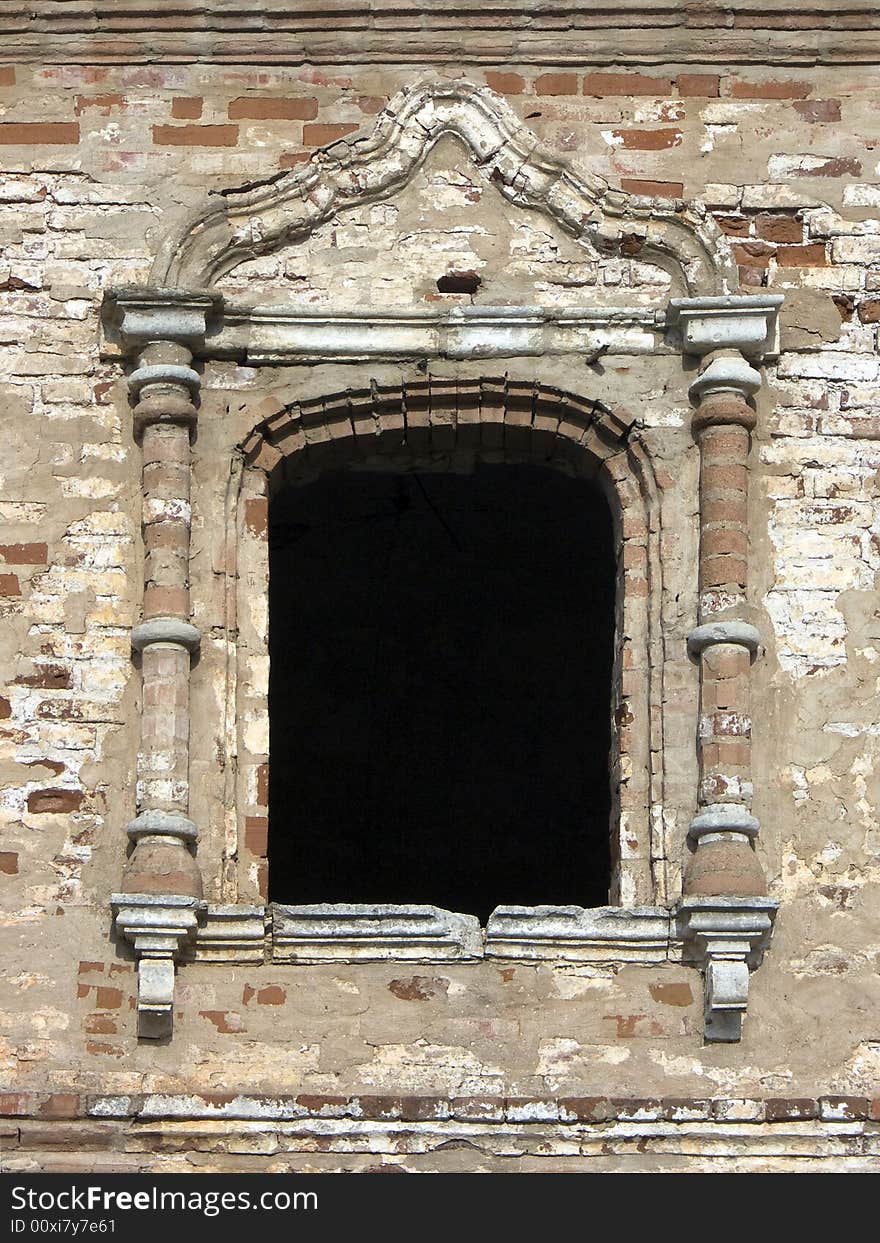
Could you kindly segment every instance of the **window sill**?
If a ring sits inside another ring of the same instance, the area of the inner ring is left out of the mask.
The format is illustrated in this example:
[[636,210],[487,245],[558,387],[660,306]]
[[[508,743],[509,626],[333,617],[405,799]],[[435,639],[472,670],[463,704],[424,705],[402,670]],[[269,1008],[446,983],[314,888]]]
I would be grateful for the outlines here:
[[674,912],[658,907],[621,908],[605,907],[588,909],[569,906],[498,906],[483,930],[475,917],[419,905],[362,904],[280,905],[209,905],[186,959],[198,962],[265,962],[300,964],[343,961],[474,962],[485,958],[530,961],[561,961],[587,964],[622,962],[650,964],[682,960],[683,941]]

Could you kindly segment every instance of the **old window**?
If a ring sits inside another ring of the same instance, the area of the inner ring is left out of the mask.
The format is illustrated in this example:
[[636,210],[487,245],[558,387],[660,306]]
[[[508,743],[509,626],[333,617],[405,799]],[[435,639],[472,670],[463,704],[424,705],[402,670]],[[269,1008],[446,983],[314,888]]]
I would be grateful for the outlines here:
[[569,477],[543,464],[477,463],[472,470],[349,470],[326,473],[310,484],[283,487],[269,503],[270,679],[269,899],[284,903],[415,903],[475,914],[483,924],[499,903],[605,905],[609,892],[610,738],[615,569],[609,505],[594,481]]

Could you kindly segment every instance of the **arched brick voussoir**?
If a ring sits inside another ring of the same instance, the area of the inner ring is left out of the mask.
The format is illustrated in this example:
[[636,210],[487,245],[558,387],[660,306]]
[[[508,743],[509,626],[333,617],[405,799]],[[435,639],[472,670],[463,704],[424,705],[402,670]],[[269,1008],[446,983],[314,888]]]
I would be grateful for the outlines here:
[[242,262],[302,241],[343,210],[389,197],[413,178],[436,142],[446,133],[456,136],[485,180],[514,206],[540,211],[578,241],[607,254],[635,255],[668,271],[676,285],[689,296],[731,293],[738,289],[738,270],[726,239],[702,204],[628,195],[595,176],[579,176],[540,147],[537,136],[522,123],[504,99],[486,87],[459,80],[420,83],[395,95],[378,117],[373,133],[330,145],[295,170],[259,185],[213,193],[203,207],[160,243],[150,282],[160,287],[206,289]]
[[556,464],[581,476],[597,478],[611,500],[619,539],[646,539],[650,498],[656,491],[648,453],[633,434],[634,420],[593,400],[534,382],[497,377],[464,379],[428,377],[398,385],[378,385],[306,399],[285,406],[269,403],[270,412],[238,446],[246,464],[269,474],[271,490],[321,471],[386,458],[430,466],[472,454]]

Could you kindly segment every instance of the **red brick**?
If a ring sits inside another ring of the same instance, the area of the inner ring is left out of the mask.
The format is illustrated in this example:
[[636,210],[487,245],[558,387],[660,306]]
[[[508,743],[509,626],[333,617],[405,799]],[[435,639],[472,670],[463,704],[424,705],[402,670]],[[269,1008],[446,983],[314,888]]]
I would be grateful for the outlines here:
[[311,157],[309,152],[295,152],[293,153],[286,153],[282,154],[279,160],[279,167],[283,169],[290,169],[307,162]]
[[621,178],[621,187],[626,193],[656,198],[683,198],[684,188],[683,183],[677,183],[628,178]]
[[16,852],[2,851],[0,854],[0,873],[10,875],[14,875],[18,874],[18,855]]
[[123,996],[122,990],[114,987],[99,985],[96,989],[96,999],[95,1004],[98,1009],[118,1009],[122,1006]]
[[667,96],[671,94],[672,84],[670,79],[662,78],[653,78],[635,73],[612,73],[599,72],[585,75],[582,94],[596,96]]
[[813,88],[811,84],[803,81],[782,81],[770,79],[758,82],[737,81],[732,84],[731,93],[734,98],[791,100],[804,99],[810,94]]
[[339,124],[313,123],[303,125],[303,141],[306,145],[319,147],[329,145],[338,141],[359,128],[356,124]]
[[85,1032],[90,1035],[110,1035],[117,1034],[118,1030],[118,1026],[116,1020],[108,1014],[90,1014],[85,1017],[84,1028]]
[[624,149],[643,150],[659,150],[671,148],[681,144],[682,133],[679,129],[666,128],[651,130],[613,130],[613,136],[621,140]]
[[224,1034],[233,1034],[242,1032],[245,1028],[240,1018],[229,1010],[203,1010],[198,1013],[213,1024],[217,1031]]
[[11,86],[15,84],[16,77],[14,67],[0,67],[0,87],[5,86]]
[[28,543],[26,544],[16,544],[0,545],[0,559],[8,564],[41,565],[47,564],[47,545],[43,543]]
[[58,1093],[49,1095],[39,1108],[38,1112],[41,1117],[56,1119],[70,1119],[79,1116],[80,1110],[80,1102],[78,1094]]
[[13,574],[0,574],[0,596],[10,597],[20,595],[20,585],[18,577]]
[[281,986],[275,985],[267,985],[257,991],[256,996],[257,1004],[262,1005],[283,1005],[286,999],[286,992]]
[[318,115],[318,101],[313,98],[299,98],[264,96],[242,96],[230,101],[228,108],[228,115],[231,120],[258,120],[311,121]]
[[749,237],[750,221],[745,217],[733,217],[718,216],[714,218],[721,229],[727,236],[744,237]]
[[525,80],[521,75],[513,73],[486,71],[485,78],[487,85],[493,90],[501,94],[514,95],[522,94],[525,89]]
[[268,848],[268,820],[264,817],[247,816],[245,820],[245,846],[254,856],[266,857]]
[[86,1042],[86,1050],[87,1054],[94,1056],[108,1055],[117,1058],[125,1057],[125,1051],[123,1048],[102,1042],[98,1042],[90,1040]]
[[[14,684],[42,689],[69,689],[71,685],[71,671],[63,666],[54,664],[39,665],[37,671],[32,674],[18,676]],[[45,761],[45,765],[53,768],[56,775],[64,770],[64,764],[55,767],[58,761]]]
[[252,498],[245,501],[245,523],[249,532],[256,537],[262,537],[266,535],[268,527],[268,500],[264,498]]
[[152,131],[153,144],[160,145],[199,146],[212,147],[229,147],[237,144],[240,129],[235,125],[154,125]]
[[171,105],[171,116],[176,119],[197,120],[201,117],[203,109],[203,97],[186,97],[180,96],[173,99]]
[[373,116],[378,114],[384,107],[386,103],[385,97],[373,96],[359,96],[354,101],[360,110],[366,115]]
[[774,254],[773,249],[762,242],[747,242],[749,243],[734,244],[731,249],[737,262],[752,268],[766,268]]
[[822,242],[813,244],[785,246],[780,247],[776,255],[777,262],[782,266],[793,267],[808,267],[825,266],[827,262],[825,246]]
[[80,116],[87,109],[99,109],[102,115],[107,116],[111,115],[114,109],[125,109],[126,99],[120,94],[98,94],[100,95],[88,96],[79,95],[75,97],[74,109],[75,115]]
[[765,1102],[766,1118],[767,1122],[799,1120],[810,1120],[818,1117],[819,1110],[817,1101],[809,1098],[769,1099]]
[[800,100],[795,102],[793,106],[800,116],[809,123],[833,123],[841,121],[841,108],[839,100],[833,99],[829,100]]
[[29,812],[36,814],[62,814],[78,810],[82,803],[84,796],[82,791],[55,788],[33,791],[28,795],[27,804]]
[[803,225],[796,217],[783,215],[759,214],[755,221],[757,235],[766,240],[779,243],[800,243],[803,238]]
[[679,74],[676,79],[676,83],[680,96],[687,97],[713,98],[719,96],[719,88],[720,80],[719,75],[707,74]]
[[572,1115],[579,1121],[598,1122],[605,1121],[613,1116],[614,1110],[609,1100],[604,1097],[576,1097],[572,1098],[560,1098],[558,1102],[560,1113],[565,1121],[565,1113]]
[[78,123],[62,122],[18,122],[18,123],[0,123],[0,144],[29,146],[34,145],[76,145],[80,139],[80,128]]
[[269,765],[265,763],[258,766],[257,771],[257,791],[256,800],[258,805],[262,807],[268,806]]
[[22,1093],[0,1093],[0,1116],[26,1116],[30,1111],[30,1094]]
[[544,96],[577,95],[578,91],[578,74],[550,73],[539,76],[535,83],[535,93]]

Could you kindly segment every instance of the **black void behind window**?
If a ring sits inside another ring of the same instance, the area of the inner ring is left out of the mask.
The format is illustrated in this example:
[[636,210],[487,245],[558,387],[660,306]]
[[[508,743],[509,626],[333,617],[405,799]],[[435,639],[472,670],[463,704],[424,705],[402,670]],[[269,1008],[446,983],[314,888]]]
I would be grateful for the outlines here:
[[482,465],[471,474],[337,472],[300,487],[288,486],[272,500],[270,510],[270,723],[269,896],[272,901],[295,904],[334,902],[425,903],[486,918],[498,903],[603,905],[609,900],[609,748],[615,573],[609,505],[595,485],[537,465]]

